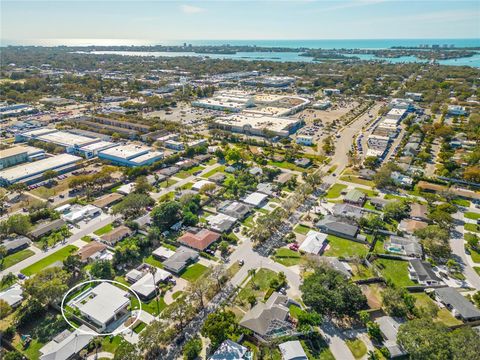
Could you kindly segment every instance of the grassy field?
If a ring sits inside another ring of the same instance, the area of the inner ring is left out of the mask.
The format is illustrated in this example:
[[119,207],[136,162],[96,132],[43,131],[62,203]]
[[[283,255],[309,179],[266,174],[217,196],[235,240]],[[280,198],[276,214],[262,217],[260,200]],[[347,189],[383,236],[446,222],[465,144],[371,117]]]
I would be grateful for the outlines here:
[[476,224],[468,223],[467,222],[464,226],[464,229],[471,232],[480,232],[480,226]]
[[276,250],[275,254],[273,257],[274,261],[275,261],[285,266],[289,266],[298,265],[301,261],[301,256],[298,252],[285,248],[281,248]]
[[[454,317],[447,308],[441,308],[438,312],[437,316],[434,321],[443,323],[448,326],[452,326],[461,324],[462,322]],[[413,294],[416,300],[415,306],[418,307],[437,306],[431,298],[427,294],[423,293],[417,293]]]
[[331,235],[328,235],[327,239],[329,242],[329,249],[325,253],[326,256],[332,256],[336,257],[343,256],[345,257],[357,255],[362,256],[366,255],[369,249],[364,245],[356,242]]
[[342,191],[347,188],[347,186],[342,184],[334,184],[329,190],[325,196],[328,199],[332,199],[340,197]]
[[378,193],[376,191],[372,190],[370,190],[362,188],[354,188],[357,190],[364,193],[366,195],[370,197],[374,197],[378,195]]
[[277,274],[273,271],[268,269],[260,268],[255,274],[243,288],[239,293],[237,297],[241,304],[245,306],[249,307],[247,299],[252,295],[258,299],[261,298],[262,300],[270,286],[271,280],[276,278]]
[[255,213],[250,215],[242,221],[242,224],[247,227],[250,228],[254,226],[254,219]]
[[30,193],[40,197],[44,199],[47,199],[56,195],[68,189],[69,188],[68,184],[70,180],[70,179],[66,178],[68,179],[57,180],[57,185],[50,187],[50,188],[43,186],[37,188],[29,191]]
[[480,263],[480,253],[475,250],[470,248],[470,255],[472,259],[475,263]]
[[457,199],[453,200],[453,202],[455,205],[466,207],[469,207],[470,205],[470,201],[463,199]]
[[103,234],[109,233],[112,229],[113,231],[113,225],[110,223],[99,229],[95,231],[94,232],[95,235],[100,236],[105,235]]
[[465,218],[476,220],[480,219],[480,213],[472,212],[465,212],[464,215]]
[[0,269],[4,270],[22,261],[35,254],[32,250],[28,249],[25,249],[6,256],[0,263]]
[[220,165],[222,166],[219,166],[202,175],[203,178],[208,178],[219,172],[223,172],[225,170],[225,166],[224,165]]
[[168,179],[166,180],[161,182],[159,185],[160,188],[166,188],[173,185],[177,183],[179,181],[172,179]]
[[357,359],[361,359],[367,352],[367,348],[364,342],[359,339],[354,339],[356,340],[347,340],[346,343],[348,347],[352,353],[356,360]]
[[303,172],[305,170],[301,168],[292,163],[285,161],[281,162],[273,161],[268,161],[268,165],[269,165],[280,168],[287,169],[295,171]]
[[30,276],[58,261],[62,261],[66,258],[73,252],[78,248],[72,245],[67,245],[67,246],[31,265],[21,270],[24,275]]
[[379,258],[373,263],[378,266],[381,272],[385,279],[389,279],[397,286],[401,287],[410,286],[415,284],[408,276],[408,262],[399,260],[383,259]]
[[199,263],[195,263],[187,268],[182,274],[181,277],[182,278],[188,281],[192,282],[196,280],[202,276],[208,269],[209,268]]
[[362,179],[358,177],[349,175],[342,175],[340,178],[340,180],[352,183],[364,185],[372,187],[376,186],[375,185],[373,181]]
[[183,179],[187,178],[195,173],[195,172],[203,170],[204,168],[204,167],[200,165],[191,168],[187,170],[182,171],[174,175],[175,177]]
[[305,235],[312,229],[308,227],[300,224],[299,224],[295,226],[293,230],[298,233],[304,235]]

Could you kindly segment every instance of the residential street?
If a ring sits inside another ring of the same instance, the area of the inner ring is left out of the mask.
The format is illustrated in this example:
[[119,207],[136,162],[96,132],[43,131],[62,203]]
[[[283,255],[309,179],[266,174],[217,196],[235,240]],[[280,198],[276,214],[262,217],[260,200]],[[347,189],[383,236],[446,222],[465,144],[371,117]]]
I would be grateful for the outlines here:
[[104,214],[92,220],[91,220],[89,224],[76,232],[68,238],[66,242],[62,244],[58,244],[44,252],[32,245],[30,248],[37,253],[36,254],[4,270],[0,272],[0,277],[5,275],[11,272],[15,274],[19,273],[23,269],[29,266],[47,256],[53,253],[82,238],[82,237],[91,233],[114,221],[116,217]]

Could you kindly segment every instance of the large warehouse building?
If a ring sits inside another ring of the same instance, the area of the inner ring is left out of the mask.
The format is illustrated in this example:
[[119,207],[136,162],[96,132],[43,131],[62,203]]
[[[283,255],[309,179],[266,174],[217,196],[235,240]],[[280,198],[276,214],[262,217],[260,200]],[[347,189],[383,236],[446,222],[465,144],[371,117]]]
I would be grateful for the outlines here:
[[240,115],[231,115],[231,116],[219,118],[214,121],[215,126],[222,129],[234,132],[241,133],[248,135],[265,136],[270,133],[276,136],[286,137],[294,133],[303,125],[302,119],[266,116]]
[[139,166],[150,165],[163,158],[163,153],[158,151],[152,151],[151,147],[133,144],[126,144],[117,146],[98,152],[98,157],[118,165],[127,166]]
[[39,159],[45,157],[45,151],[34,147],[26,146],[15,146],[7,149],[0,150],[0,169],[3,169],[9,167],[29,161]]
[[0,184],[7,186],[18,182],[22,182],[27,184],[31,184],[42,180],[43,173],[48,170],[53,170],[60,174],[67,172],[77,167],[79,162],[83,158],[69,154],[61,154],[55,156],[32,162],[8,168],[0,171]]

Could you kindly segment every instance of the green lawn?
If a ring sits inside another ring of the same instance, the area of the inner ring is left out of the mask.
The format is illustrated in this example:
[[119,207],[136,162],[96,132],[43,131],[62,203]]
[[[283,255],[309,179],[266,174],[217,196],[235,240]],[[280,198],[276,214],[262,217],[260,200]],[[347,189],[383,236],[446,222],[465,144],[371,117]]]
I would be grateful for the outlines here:
[[374,197],[378,195],[378,193],[376,191],[372,190],[365,189],[363,188],[358,188],[360,187],[354,189],[364,193],[366,195],[370,197]]
[[285,169],[302,172],[305,171],[305,170],[297,166],[293,163],[292,163],[285,161],[281,162],[273,161],[268,161],[268,165]]
[[177,183],[179,181],[172,179],[168,179],[164,181],[163,180],[160,184],[159,182],[159,187],[162,188],[166,188],[171,186]]
[[95,235],[100,236],[101,236],[108,233],[112,230],[113,230],[113,225],[114,224],[110,223],[99,229],[95,231],[94,232]]
[[0,269],[4,270],[22,261],[35,254],[32,250],[28,249],[25,249],[6,256],[0,264]]
[[332,199],[340,197],[342,191],[347,188],[347,186],[342,184],[334,184],[328,191],[325,197],[328,199]]
[[379,269],[382,274],[386,279],[390,279],[394,284],[400,287],[410,286],[415,284],[408,276],[408,261],[406,261],[378,258],[374,263]]
[[204,168],[204,167],[200,165],[191,168],[187,170],[182,171],[174,175],[174,176],[178,178],[185,179],[194,174],[195,172],[203,170]]
[[406,198],[407,197],[403,197],[398,195],[388,194],[386,194],[384,197],[384,199],[388,200],[392,199],[397,200],[405,200]]
[[[461,324],[462,322],[454,317],[447,308],[441,308],[438,312],[437,316],[434,321],[443,323],[447,326],[452,326]],[[437,306],[431,298],[425,293],[416,293],[412,295],[416,298],[415,306],[418,307]]]
[[364,185],[372,187],[375,186],[374,182],[369,180],[362,179],[358,177],[349,175],[344,175],[340,177],[340,180],[352,183]]
[[464,215],[465,218],[476,220],[480,219],[480,213],[472,212],[465,212]]
[[305,235],[312,229],[308,227],[300,224],[299,224],[295,226],[294,231],[300,234]]
[[355,358],[355,359],[359,359],[363,357],[367,352],[367,348],[364,342],[359,339],[354,339],[356,340],[347,340],[346,343],[348,347],[352,353]]
[[250,307],[247,300],[252,295],[259,299],[263,299],[263,298],[270,287],[270,282],[278,276],[273,270],[262,268],[257,270],[255,274],[242,289],[238,294],[237,299],[240,303],[248,308]]
[[250,228],[254,226],[254,219],[255,213],[250,215],[242,221],[242,224],[247,227]]
[[163,268],[163,264],[159,261],[152,256],[154,255],[150,255],[150,256],[144,258],[143,261],[143,262],[159,268]]
[[472,259],[475,263],[480,263],[480,254],[479,252],[475,250],[470,248],[470,255]]
[[306,353],[309,360],[335,360],[335,358],[329,349],[328,345],[322,337],[319,335],[313,338],[305,340],[301,340],[302,347]]
[[362,256],[366,255],[369,249],[365,245],[349,240],[332,235],[328,235],[327,239],[329,242],[329,247],[327,251],[325,251],[325,256],[332,256],[337,257],[341,256],[345,257],[357,255]]
[[208,178],[219,172],[223,172],[225,170],[225,166],[224,165],[220,165],[222,166],[219,166],[202,175],[203,178]]
[[202,276],[208,269],[209,268],[199,263],[195,263],[187,268],[182,274],[181,277],[182,278],[188,281],[192,282],[196,280]]
[[464,229],[468,231],[475,232],[480,232],[480,226],[476,224],[468,223],[467,222],[464,226]]
[[[157,301],[155,298],[147,302],[142,301],[142,309],[150,314],[155,316],[159,315],[159,309],[160,313],[167,307],[167,305],[164,300],[163,297],[159,296],[158,299],[158,311],[157,309]],[[138,304],[138,300],[135,296],[131,298],[131,303],[132,309],[137,309],[139,308]]]
[[67,246],[46,257],[35,263],[21,270],[24,275],[30,276],[36,273],[54,263],[58,261],[62,261],[68,257],[71,253],[78,249],[75,245],[68,245]]
[[105,336],[103,339],[101,346],[101,351],[113,353],[115,353],[115,351],[123,340],[123,339],[120,335],[114,336],[114,337],[110,335],[111,336]]
[[374,210],[375,212],[376,208],[369,202],[371,201],[367,200],[364,205],[363,207],[366,209],[370,210]]
[[469,207],[470,205],[470,201],[463,199],[457,199],[453,200],[453,202],[455,205],[466,207]]
[[147,325],[143,322],[139,322],[133,329],[133,331],[137,334],[139,334],[146,326]]
[[289,266],[298,265],[301,261],[301,256],[298,252],[285,248],[281,248],[276,250],[275,254],[273,257],[274,261],[275,261],[285,266]]

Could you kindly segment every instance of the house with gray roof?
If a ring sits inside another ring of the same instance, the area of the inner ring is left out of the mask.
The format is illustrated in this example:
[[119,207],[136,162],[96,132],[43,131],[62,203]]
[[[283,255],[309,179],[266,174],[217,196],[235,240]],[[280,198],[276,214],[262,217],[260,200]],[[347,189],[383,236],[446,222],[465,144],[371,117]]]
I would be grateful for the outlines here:
[[274,292],[265,303],[261,302],[258,303],[246,313],[240,322],[240,326],[244,327],[254,332],[255,336],[262,340],[270,339],[275,337],[288,335],[292,333],[294,329],[293,325],[289,320],[289,298],[276,292]]
[[460,319],[466,322],[480,320],[480,310],[477,308],[455,289],[450,287],[435,289],[434,292],[436,300],[443,304],[446,308],[450,310],[455,317]]
[[190,264],[197,260],[200,254],[196,251],[183,246],[180,246],[176,251],[174,255],[173,255],[163,262],[164,268],[169,271],[175,274],[179,274],[181,272]]
[[359,206],[362,207],[366,200],[366,196],[363,192],[356,189],[353,189],[348,192],[344,197],[344,202],[347,203]]
[[413,259],[409,261],[408,270],[410,279],[422,285],[429,286],[434,285],[438,285],[443,283],[441,279],[435,274],[430,263],[427,262],[420,259]]
[[246,204],[236,201],[232,201],[228,200],[219,204],[217,208],[218,212],[235,218],[241,220],[245,218],[248,214],[248,213],[252,211],[252,207]]
[[411,257],[420,258],[423,256],[423,250],[421,245],[416,237],[412,236],[406,237],[402,237],[394,235],[390,235],[390,239],[384,242],[384,249],[388,252],[392,253]]
[[65,360],[74,358],[79,354],[82,349],[86,347],[95,336],[92,334],[92,330],[87,326],[82,324],[79,328],[72,332],[68,330],[65,330],[59,334],[51,341],[44,346],[39,350],[40,354],[40,360]]
[[376,318],[375,323],[379,324],[380,331],[384,340],[383,345],[388,349],[390,353],[390,357],[393,358],[404,356],[407,354],[400,345],[397,344],[397,337],[398,331],[400,327],[404,321],[400,319],[387,316]]
[[331,215],[327,215],[316,223],[316,227],[317,227],[323,232],[333,235],[349,239],[355,239],[357,234],[359,230],[358,226],[343,219]]
[[308,360],[308,358],[304,350],[300,341],[296,340],[291,340],[293,341],[289,341],[279,344],[278,346],[282,356],[282,360]]
[[332,210],[334,215],[336,216],[349,218],[356,219],[360,219],[363,215],[364,211],[363,208],[356,206],[344,203],[338,203],[333,206]]
[[23,290],[21,285],[19,284],[15,284],[5,290],[0,292],[0,300],[1,300],[5,301],[8,305],[14,308],[20,305],[23,300]]
[[23,236],[17,236],[19,237],[7,239],[0,243],[0,247],[1,246],[5,247],[7,254],[11,254],[26,248],[30,246],[31,242],[27,237]]
[[39,225],[33,230],[29,233],[29,236],[34,239],[38,239],[45,235],[49,234],[51,232],[59,229],[63,226],[67,224],[66,223],[63,219],[59,219],[44,223],[43,223]]

